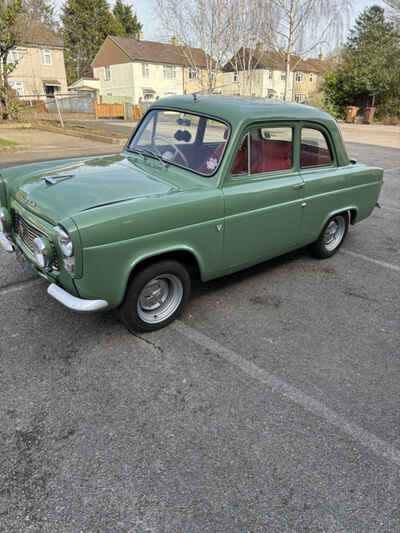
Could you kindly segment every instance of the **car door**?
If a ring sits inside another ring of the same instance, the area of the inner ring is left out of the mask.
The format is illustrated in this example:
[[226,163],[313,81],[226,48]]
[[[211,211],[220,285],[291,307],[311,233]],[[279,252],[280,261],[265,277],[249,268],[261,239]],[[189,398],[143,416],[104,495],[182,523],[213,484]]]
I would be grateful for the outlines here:
[[321,125],[313,123],[303,123],[299,129],[299,172],[305,184],[303,194],[306,205],[303,211],[302,238],[305,243],[311,242],[317,238],[329,214],[346,207],[348,201],[346,177],[342,167],[338,167],[333,143],[328,131]]
[[224,183],[223,190],[225,205],[224,262],[226,270],[232,270],[259,262],[278,255],[297,247],[299,239],[302,216],[302,188],[304,184],[295,166],[294,133],[296,128],[291,123],[265,123],[252,126],[245,132],[237,151],[231,170]]

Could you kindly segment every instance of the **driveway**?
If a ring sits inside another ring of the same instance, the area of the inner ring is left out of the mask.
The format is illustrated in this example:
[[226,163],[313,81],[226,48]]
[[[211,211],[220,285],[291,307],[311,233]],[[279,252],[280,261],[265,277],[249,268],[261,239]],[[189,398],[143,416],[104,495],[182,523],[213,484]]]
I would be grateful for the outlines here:
[[45,294],[47,283],[22,270],[11,256],[0,254],[0,301],[3,307],[0,323],[0,530],[6,532],[70,533],[127,532],[131,533],[326,532],[392,532],[400,530],[400,163],[400,150],[350,143],[348,152],[365,162],[386,168],[382,205],[369,219],[352,228],[341,251],[329,260],[316,261],[304,249],[234,275],[198,286],[182,320],[159,332],[138,336],[130,336],[111,313],[86,316],[70,313]]

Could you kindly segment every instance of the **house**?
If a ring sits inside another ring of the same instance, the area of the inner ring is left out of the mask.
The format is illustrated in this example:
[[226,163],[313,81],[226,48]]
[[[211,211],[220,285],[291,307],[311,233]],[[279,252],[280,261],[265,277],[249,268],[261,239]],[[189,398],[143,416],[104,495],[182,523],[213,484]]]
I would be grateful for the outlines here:
[[[264,51],[259,44],[255,49],[240,49],[223,68],[222,81],[222,93],[226,95],[243,95],[283,100],[285,92],[285,82],[286,78],[285,63],[283,52]],[[289,101],[304,102],[316,91],[320,83],[323,73],[331,67],[331,63],[323,60],[321,56],[317,59],[302,60],[299,56],[291,55],[291,69],[289,75]]]
[[150,102],[164,96],[189,93],[200,90],[207,86],[207,56],[202,49],[179,46],[177,39],[173,38],[170,44],[131,38],[108,36],[100,48],[92,63],[94,77],[100,80],[100,94],[105,102],[127,101],[136,105],[142,102]]
[[8,57],[8,62],[16,64],[15,68],[10,74],[8,80],[11,87],[23,98],[45,99],[46,96],[53,96],[54,94],[67,92],[67,84],[64,60],[64,50],[62,40],[49,29],[39,21],[31,20],[24,26],[23,42],[11,51]]
[[[259,44],[256,49],[240,49],[223,68],[222,79],[222,93],[225,95],[242,95],[265,98],[282,99],[284,98],[286,76],[284,59],[278,52],[262,50]],[[293,72],[290,72],[289,83],[289,92],[291,100],[293,82]]]
[[304,61],[295,56],[295,62],[293,84],[293,100],[299,103],[307,102],[312,95],[317,91],[326,71],[335,67],[335,62],[332,60],[324,60],[321,53],[317,59],[310,58]]

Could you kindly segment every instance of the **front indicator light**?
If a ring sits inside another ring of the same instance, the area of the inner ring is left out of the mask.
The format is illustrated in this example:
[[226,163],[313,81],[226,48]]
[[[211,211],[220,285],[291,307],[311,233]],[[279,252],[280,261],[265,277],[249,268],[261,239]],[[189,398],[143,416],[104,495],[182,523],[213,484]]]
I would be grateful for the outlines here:
[[73,244],[71,238],[66,231],[61,228],[60,226],[57,226],[53,229],[56,231],[58,239],[58,243],[64,257],[72,257],[73,255]]
[[39,266],[44,269],[48,268],[51,262],[53,253],[50,243],[47,239],[40,237],[36,237],[33,241],[33,253],[36,260]]

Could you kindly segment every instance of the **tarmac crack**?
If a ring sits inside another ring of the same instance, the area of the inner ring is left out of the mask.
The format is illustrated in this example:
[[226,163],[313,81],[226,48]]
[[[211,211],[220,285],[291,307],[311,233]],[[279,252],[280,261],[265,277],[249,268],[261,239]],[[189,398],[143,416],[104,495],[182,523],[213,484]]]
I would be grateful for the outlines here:
[[26,288],[33,287],[35,286],[43,283],[43,280],[41,279],[32,278],[32,279],[25,280],[21,282],[12,283],[0,288],[0,297],[3,296],[16,292],[18,292]]

